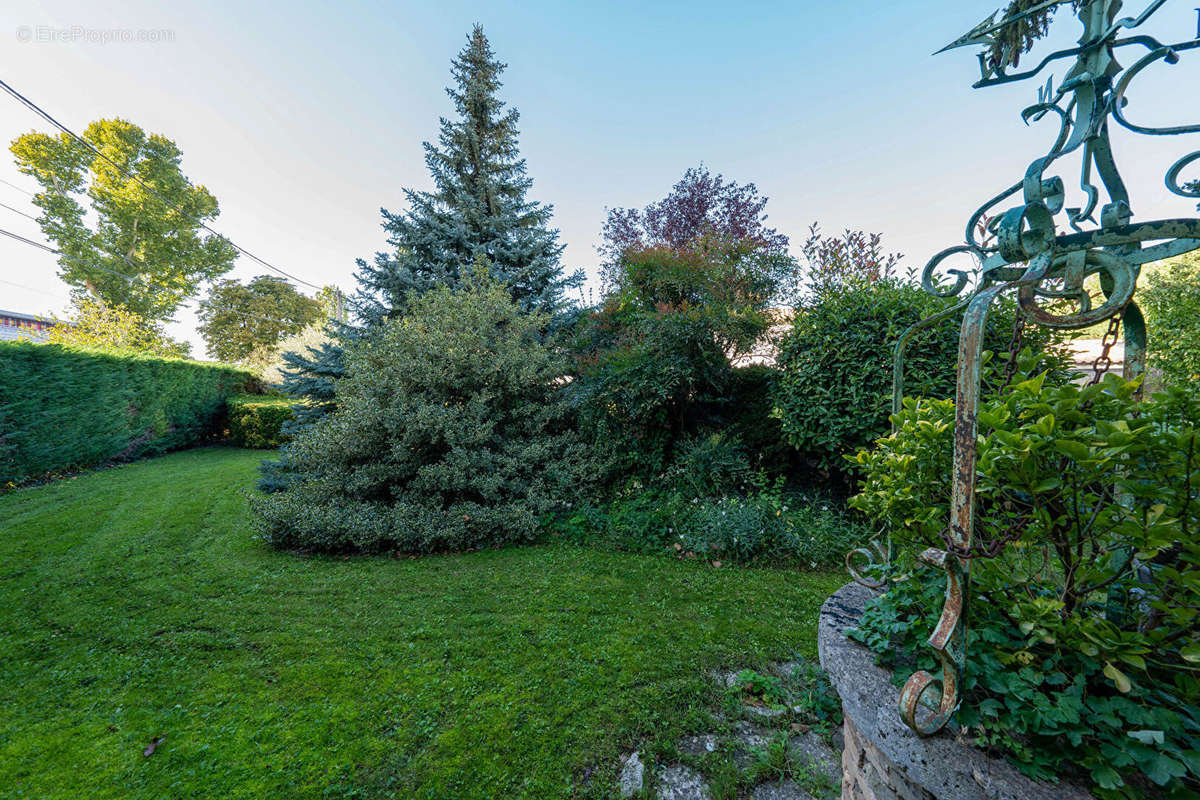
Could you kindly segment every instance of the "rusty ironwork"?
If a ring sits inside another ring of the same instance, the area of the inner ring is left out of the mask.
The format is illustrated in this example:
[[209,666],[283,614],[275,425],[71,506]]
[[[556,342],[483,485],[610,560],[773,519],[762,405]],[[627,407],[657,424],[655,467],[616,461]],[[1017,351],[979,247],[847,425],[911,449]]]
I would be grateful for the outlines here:
[[[966,650],[971,558],[998,554],[1004,538],[983,545],[974,541],[977,422],[984,328],[992,305],[1003,294],[1017,297],[1021,323],[1077,330],[1112,319],[1098,366],[1107,369],[1109,350],[1123,331],[1125,344],[1124,376],[1132,379],[1144,371],[1146,336],[1144,321],[1133,297],[1141,264],[1200,249],[1200,217],[1133,222],[1128,194],[1108,141],[1110,121],[1141,135],[1170,135],[1200,132],[1200,125],[1157,127],[1130,122],[1125,113],[1131,82],[1151,65],[1178,63],[1181,54],[1200,47],[1200,37],[1166,45],[1139,29],[1167,0],[1152,0],[1135,16],[1118,17],[1122,0],[1047,0],[1012,17],[990,17],[947,47],[980,46],[978,89],[1031,79],[1058,61],[1071,63],[1057,89],[1051,76],[1038,90],[1038,100],[1020,113],[1026,125],[1051,117],[1059,125],[1052,147],[1029,164],[1022,178],[987,201],[968,219],[964,242],[935,254],[922,271],[922,286],[932,294],[961,301],[905,331],[894,349],[894,412],[902,408],[904,348],[916,332],[962,313],[957,371],[951,504],[944,549],[928,548],[919,560],[946,573],[947,587],[942,614],[929,642],[942,664],[939,676],[922,670],[910,676],[901,693],[900,712],[907,724],[923,735],[939,731],[959,708]],[[1015,39],[1004,30],[1030,13],[1052,12],[1065,4],[1075,10],[1084,30],[1076,47],[1050,53],[1031,68],[1016,72],[1017,53],[1004,51]],[[1167,169],[1165,184],[1170,193],[1200,199],[1200,181],[1184,179],[1187,168],[1200,167],[1200,150],[1183,156]],[[1080,155],[1079,189],[1083,203],[1068,208],[1066,184],[1056,173],[1060,160],[1071,153]],[[847,555],[890,560],[890,547],[875,543],[875,552],[866,549]],[[1090,276],[1098,276],[1102,295],[1094,300],[1083,284]],[[1137,57],[1129,67],[1121,67],[1116,56],[1129,53]],[[860,569],[851,573],[868,585],[881,586],[884,581],[863,579]],[[970,264],[954,266],[952,260],[966,257]]]

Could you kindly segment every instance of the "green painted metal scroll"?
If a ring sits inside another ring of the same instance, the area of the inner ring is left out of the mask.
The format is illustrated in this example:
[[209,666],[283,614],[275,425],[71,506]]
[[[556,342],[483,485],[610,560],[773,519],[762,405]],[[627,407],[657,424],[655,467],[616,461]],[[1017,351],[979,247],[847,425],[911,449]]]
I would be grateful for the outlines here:
[[[1141,265],[1200,248],[1200,217],[1133,222],[1127,190],[1117,168],[1109,140],[1110,120],[1140,135],[1170,135],[1200,132],[1200,125],[1156,127],[1131,122],[1124,112],[1133,79],[1152,66],[1177,64],[1181,54],[1200,47],[1200,37],[1168,45],[1138,30],[1167,0],[1152,0],[1136,17],[1118,17],[1122,0],[1024,0],[1013,3],[998,22],[995,14],[947,47],[981,46],[979,88],[1031,79],[1057,61],[1072,64],[1056,90],[1051,77],[1038,93],[1038,101],[1021,112],[1026,124],[1050,117],[1058,121],[1058,131],[1048,152],[1030,163],[1021,179],[986,202],[968,220],[965,242],[934,255],[921,274],[924,289],[942,297],[962,297],[961,302],[905,331],[894,353],[895,410],[902,399],[904,346],[921,328],[961,312],[951,506],[945,549],[930,548],[919,559],[947,574],[947,587],[942,614],[929,642],[942,664],[938,676],[921,670],[910,677],[901,692],[900,713],[908,725],[921,734],[932,734],[945,726],[961,703],[961,684],[967,656],[967,627],[974,531],[977,421],[984,328],[992,305],[1001,295],[1014,295],[1028,323],[1072,330],[1119,317],[1126,346],[1125,375],[1132,378],[1143,371],[1146,342],[1145,325],[1133,298]],[[1005,28],[1068,4],[1076,9],[1084,31],[1077,47],[1051,53],[1030,69],[1015,72],[1022,42]],[[1176,195],[1200,199],[1200,180],[1185,181],[1185,170],[1200,166],[1200,150],[1179,158],[1166,172],[1166,188]],[[1079,188],[1084,203],[1067,208],[1065,181],[1052,172],[1064,155],[1080,154]],[[1090,276],[1098,276],[1102,295],[1095,302],[1084,284]],[[1127,52],[1139,57],[1128,67],[1121,67],[1116,57]],[[952,259],[971,257],[970,268],[948,266]],[[875,560],[869,549],[847,554],[848,567],[856,554]],[[882,585],[853,570],[854,577],[869,585]],[[890,559],[890,547],[877,546],[879,556]],[[1197,87],[1181,87],[1181,93],[1194,94]]]

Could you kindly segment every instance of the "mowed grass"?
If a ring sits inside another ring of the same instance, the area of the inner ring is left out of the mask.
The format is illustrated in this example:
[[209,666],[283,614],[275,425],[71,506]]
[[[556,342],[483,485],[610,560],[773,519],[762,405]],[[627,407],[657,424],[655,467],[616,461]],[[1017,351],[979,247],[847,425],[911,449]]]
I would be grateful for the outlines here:
[[838,575],[716,568],[688,562],[555,545],[422,558],[324,558],[272,551],[255,539],[245,496],[253,485],[260,452],[213,448],[187,451],[0,496],[0,798],[455,798],[611,796],[618,757],[625,749],[701,730],[720,699],[709,669],[759,666],[794,653],[814,657],[818,606],[843,579]]

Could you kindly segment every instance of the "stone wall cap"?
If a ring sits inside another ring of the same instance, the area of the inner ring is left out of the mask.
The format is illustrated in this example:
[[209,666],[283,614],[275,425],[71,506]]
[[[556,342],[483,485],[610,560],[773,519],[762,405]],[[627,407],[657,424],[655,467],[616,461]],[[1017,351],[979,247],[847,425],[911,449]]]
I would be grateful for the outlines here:
[[820,662],[842,700],[843,712],[860,734],[906,774],[907,778],[941,800],[1093,800],[1089,794],[1070,784],[1045,784],[1029,779],[1004,759],[991,757],[947,731],[924,738],[904,724],[899,713],[899,690],[891,684],[889,672],[875,664],[875,655],[864,646],[845,637],[844,631],[858,624],[865,605],[875,592],[851,582],[834,593],[822,606],[819,623],[818,646]]

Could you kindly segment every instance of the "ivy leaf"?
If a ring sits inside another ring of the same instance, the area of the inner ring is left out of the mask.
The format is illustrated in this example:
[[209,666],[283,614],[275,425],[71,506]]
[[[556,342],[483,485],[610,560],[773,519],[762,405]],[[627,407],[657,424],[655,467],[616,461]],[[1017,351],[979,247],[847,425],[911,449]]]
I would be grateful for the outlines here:
[[1044,478],[1032,488],[1033,493],[1038,494],[1044,493],[1057,488],[1061,486],[1061,477],[1056,475]]
[[1136,730],[1128,732],[1128,736],[1148,745],[1153,744],[1163,744],[1164,740],[1164,733],[1160,730]]
[[1200,641],[1192,642],[1182,648],[1181,655],[1184,660],[1195,663],[1200,661]]
[[1103,674],[1112,680],[1121,693],[1127,693],[1131,691],[1132,685],[1128,677],[1110,662],[1106,661]]
[[1187,770],[1184,764],[1164,754],[1160,753],[1148,766],[1143,768],[1143,772],[1158,785],[1166,785],[1171,779],[1184,776]]
[[1091,769],[1091,776],[1099,787],[1105,789],[1115,789],[1125,785],[1119,773],[1110,766],[1105,764]]

